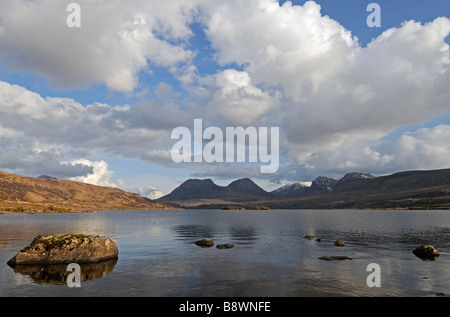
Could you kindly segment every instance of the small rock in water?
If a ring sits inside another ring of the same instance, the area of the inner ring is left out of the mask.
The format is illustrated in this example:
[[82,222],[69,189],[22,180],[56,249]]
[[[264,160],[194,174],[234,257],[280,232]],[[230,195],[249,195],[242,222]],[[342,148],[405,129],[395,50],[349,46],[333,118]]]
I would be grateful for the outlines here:
[[204,238],[206,239],[202,239],[195,242],[195,243],[197,246],[206,247],[211,247],[215,244],[214,243],[210,238]]
[[317,242],[322,242],[324,240],[321,238],[316,239]]
[[340,247],[346,246],[345,245],[344,241],[340,240],[338,240],[334,242],[334,245]]
[[315,236],[313,235],[309,235],[311,234],[304,236],[304,238],[310,240],[314,239]]
[[215,246],[219,249],[229,249],[234,247],[234,244],[230,243],[225,243],[227,244],[222,244]]
[[414,255],[415,255],[423,260],[427,260],[432,261],[436,260],[439,256],[440,254],[438,250],[433,246],[429,245],[425,245],[418,247],[412,251]]

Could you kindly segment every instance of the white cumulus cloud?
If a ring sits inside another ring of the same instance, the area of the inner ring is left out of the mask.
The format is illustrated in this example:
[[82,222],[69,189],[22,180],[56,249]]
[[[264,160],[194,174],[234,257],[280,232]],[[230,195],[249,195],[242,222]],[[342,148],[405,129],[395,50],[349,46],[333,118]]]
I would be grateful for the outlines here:
[[70,178],[72,180],[90,184],[99,186],[110,187],[117,187],[119,186],[110,179],[115,175],[113,171],[109,170],[108,165],[105,161],[90,161],[86,159],[79,159],[64,163],[67,165],[81,165],[85,166],[92,167],[92,172],[89,173],[83,176],[79,176]]
[[128,191],[134,192],[141,196],[146,197],[153,200],[160,198],[163,196],[164,196],[164,194],[156,188],[152,186],[140,186],[142,187],[133,188]]
[[173,67],[175,72],[179,63],[190,64],[194,53],[173,41],[185,41],[191,34],[188,25],[192,18],[192,4],[180,1],[170,1],[170,5],[164,1],[122,1],[118,0],[102,1],[79,0],[81,21],[81,28],[68,28],[65,22],[69,14],[66,10],[67,2],[56,0],[40,0],[32,1],[12,0],[1,2],[0,21],[0,56],[3,63],[12,69],[20,71],[30,71],[46,78],[53,86],[66,88],[83,87],[93,84],[104,84],[110,89],[122,92],[130,92],[137,87],[139,71],[150,69],[150,64],[166,67]]

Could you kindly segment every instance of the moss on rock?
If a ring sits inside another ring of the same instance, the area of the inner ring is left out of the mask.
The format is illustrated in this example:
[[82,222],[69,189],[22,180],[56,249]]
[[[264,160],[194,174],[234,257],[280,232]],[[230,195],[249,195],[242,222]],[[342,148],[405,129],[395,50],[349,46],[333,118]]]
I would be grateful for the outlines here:
[[77,234],[55,234],[35,237],[31,244],[20,251],[7,263],[11,266],[19,265],[50,264],[75,263],[91,263],[116,258],[118,257],[118,249],[114,241],[110,238],[91,235]]

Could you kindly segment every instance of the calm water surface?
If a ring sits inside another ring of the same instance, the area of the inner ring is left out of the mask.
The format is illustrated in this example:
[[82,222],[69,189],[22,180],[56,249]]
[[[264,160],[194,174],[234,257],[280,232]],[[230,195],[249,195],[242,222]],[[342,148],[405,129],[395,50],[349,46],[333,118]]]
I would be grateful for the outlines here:
[[[0,214],[0,296],[139,296],[162,297],[255,296],[268,297],[317,296],[435,296],[439,293],[450,296],[450,211],[385,211],[307,210],[233,211],[211,210],[164,211],[110,211],[87,213],[49,214]],[[17,272],[5,263],[32,241],[35,236],[52,233],[79,233],[109,236],[115,240],[119,248],[119,259],[90,280],[83,281],[80,288],[69,288],[65,283],[39,279],[39,273]],[[436,261],[423,261],[412,254],[414,248],[424,244],[434,245],[442,254]],[[371,263],[378,263],[381,269],[381,288],[369,288],[366,283],[368,275],[367,266]],[[192,243],[203,238],[212,238],[216,244],[234,243],[233,249],[201,248]],[[353,260],[334,262],[321,261],[318,257],[343,254]],[[308,234],[323,238],[322,242],[302,238]],[[332,244],[339,239],[347,244],[340,248]]]

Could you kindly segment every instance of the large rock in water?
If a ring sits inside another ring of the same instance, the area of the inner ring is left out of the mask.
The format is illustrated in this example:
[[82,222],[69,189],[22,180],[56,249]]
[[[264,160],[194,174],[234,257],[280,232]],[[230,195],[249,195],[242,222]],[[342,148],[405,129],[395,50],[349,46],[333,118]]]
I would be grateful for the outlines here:
[[20,265],[43,265],[64,264],[75,263],[79,264],[84,263],[93,263],[117,258],[119,252],[116,244],[111,238],[97,236],[77,234],[58,234],[54,235],[37,236],[30,245],[18,252],[7,264],[12,267]]
[[439,256],[440,254],[438,250],[433,246],[429,245],[425,245],[418,247],[412,251],[414,255],[415,255],[423,260],[428,260],[432,261],[436,260]]

